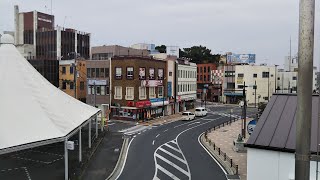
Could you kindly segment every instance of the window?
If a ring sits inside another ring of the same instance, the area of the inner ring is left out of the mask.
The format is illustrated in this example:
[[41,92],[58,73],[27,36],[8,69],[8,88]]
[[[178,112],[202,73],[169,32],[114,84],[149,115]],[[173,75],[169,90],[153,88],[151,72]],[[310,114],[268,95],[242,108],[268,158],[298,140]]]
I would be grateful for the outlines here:
[[80,90],[84,90],[84,82],[82,80],[80,83]]
[[242,85],[238,85],[238,89],[243,89],[244,86]]
[[74,73],[73,68],[74,70],[73,66],[70,66],[70,70],[69,68],[70,72],[70,74],[73,74]]
[[65,91],[66,87],[66,82],[62,82],[62,89],[64,89]]
[[120,86],[115,86],[115,90],[114,99],[122,99],[122,87]]
[[155,69],[153,68],[149,68],[149,79],[155,79]]
[[110,89],[109,91],[109,86],[106,86],[105,89],[106,93],[104,94],[109,95]]
[[89,95],[92,94],[92,86],[88,86],[87,88],[87,92]]
[[202,81],[202,75],[200,75],[200,81]]
[[101,78],[105,77],[105,68],[100,68],[100,77],[103,77]]
[[96,95],[101,95],[101,86],[96,86]]
[[197,81],[199,81],[199,75],[197,75]]
[[243,73],[239,73],[238,76],[239,77],[244,77],[244,74]]
[[146,79],[146,72],[144,67],[140,67],[139,70],[139,79]]
[[164,69],[160,68],[158,70],[158,79],[161,80],[164,78]]
[[95,78],[95,68],[91,68],[91,78]]
[[264,100],[268,100],[270,98],[266,97],[263,97]]
[[100,73],[99,68],[96,68],[96,76],[94,77],[100,77]]
[[197,67],[197,73],[199,73],[199,67]]
[[280,80],[280,77],[278,77],[277,80]]
[[105,87],[107,86],[102,86],[100,87],[101,91],[101,95],[106,95],[106,90],[105,92],[106,88]]
[[257,78],[257,74],[255,74],[257,73],[253,74],[253,78]]
[[133,67],[127,67],[127,79],[133,79],[133,76],[134,72],[133,71]]
[[122,68],[120,67],[116,67],[116,77],[114,78],[118,79],[122,79]]
[[158,89],[158,98],[162,98],[163,96],[163,86],[159,86]]
[[204,80],[205,82],[206,80],[206,75],[203,76]]
[[139,99],[142,100],[146,99],[146,87],[139,87]]
[[297,78],[298,77],[294,76],[293,75],[292,80],[297,80]]
[[208,72],[210,72],[210,66],[208,66]]
[[155,87],[149,87],[149,98],[156,98],[155,89]]
[[269,75],[272,77],[273,77],[273,74]]
[[109,68],[105,68],[105,77],[109,77]]
[[204,67],[204,73],[206,73],[206,67]]
[[170,70],[169,75],[170,76],[172,76],[172,72]]
[[66,67],[63,66],[62,69],[62,74],[66,74]]
[[262,78],[268,78],[269,76],[269,72],[262,72]]
[[210,76],[209,74],[207,80],[210,81]]
[[202,67],[200,67],[200,73],[202,73]]
[[90,78],[91,78],[91,69],[89,68],[87,68],[87,77]]
[[128,100],[134,100],[134,87],[126,87],[126,94],[125,99]]
[[74,82],[70,82],[69,85],[70,85],[70,89],[74,89]]

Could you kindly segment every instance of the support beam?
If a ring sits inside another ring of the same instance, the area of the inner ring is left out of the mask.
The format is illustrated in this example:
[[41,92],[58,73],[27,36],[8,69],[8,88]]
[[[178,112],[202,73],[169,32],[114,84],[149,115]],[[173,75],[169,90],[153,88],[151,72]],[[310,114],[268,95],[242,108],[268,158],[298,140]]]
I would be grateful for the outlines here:
[[88,140],[89,142],[88,143],[90,149],[91,147],[91,121],[92,121],[90,118],[89,123],[89,131]]
[[65,180],[68,180],[68,154],[67,143],[68,139],[66,138],[64,142],[64,153],[65,167]]
[[98,116],[96,114],[95,118],[96,122],[96,138],[98,138]]
[[306,180],[310,179],[310,154],[311,132],[312,106],[312,83],[313,71],[314,37],[314,24],[315,4],[315,0],[300,0],[299,9],[299,31],[298,62],[298,77],[297,98],[296,133],[296,142],[295,165],[295,180]]
[[79,133],[79,162],[83,161],[82,160],[82,131],[80,126]]

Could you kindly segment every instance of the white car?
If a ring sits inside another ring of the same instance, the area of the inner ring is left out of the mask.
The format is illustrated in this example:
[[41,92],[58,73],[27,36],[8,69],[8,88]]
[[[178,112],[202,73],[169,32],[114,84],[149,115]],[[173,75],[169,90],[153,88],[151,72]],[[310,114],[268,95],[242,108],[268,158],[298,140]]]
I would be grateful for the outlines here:
[[203,107],[199,107],[195,109],[195,116],[206,116],[207,114],[207,110]]
[[182,120],[194,120],[195,118],[195,114],[190,112],[183,112],[182,115]]

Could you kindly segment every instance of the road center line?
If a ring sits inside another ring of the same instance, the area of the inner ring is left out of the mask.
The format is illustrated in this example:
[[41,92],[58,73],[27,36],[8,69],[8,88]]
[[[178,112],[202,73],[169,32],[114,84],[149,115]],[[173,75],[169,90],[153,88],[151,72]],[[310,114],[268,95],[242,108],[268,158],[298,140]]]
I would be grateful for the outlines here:
[[165,132],[169,130],[167,129],[165,130],[163,131]]
[[156,140],[153,140],[152,145],[154,145],[155,141]]
[[195,124],[200,123],[199,121],[197,122],[193,122],[195,123],[188,124],[188,126]]
[[159,134],[156,136],[156,138],[161,135]]

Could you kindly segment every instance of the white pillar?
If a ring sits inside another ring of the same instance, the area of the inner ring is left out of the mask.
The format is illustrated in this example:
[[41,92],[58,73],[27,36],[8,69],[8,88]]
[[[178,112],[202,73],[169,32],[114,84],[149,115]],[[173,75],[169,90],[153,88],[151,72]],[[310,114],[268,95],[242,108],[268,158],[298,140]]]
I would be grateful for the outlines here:
[[66,138],[64,142],[64,149],[65,153],[64,157],[65,161],[65,180],[68,180],[68,154],[67,143],[68,139]]
[[81,135],[82,131],[80,126],[79,133],[79,162],[83,161],[82,160],[82,133]]
[[89,144],[89,148],[91,148],[91,118],[89,121],[89,134],[88,139],[89,143],[87,144]]
[[98,118],[96,114],[95,118],[96,122],[96,138],[98,138]]

